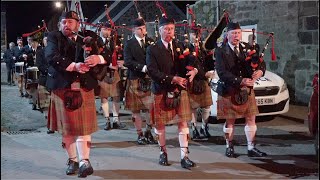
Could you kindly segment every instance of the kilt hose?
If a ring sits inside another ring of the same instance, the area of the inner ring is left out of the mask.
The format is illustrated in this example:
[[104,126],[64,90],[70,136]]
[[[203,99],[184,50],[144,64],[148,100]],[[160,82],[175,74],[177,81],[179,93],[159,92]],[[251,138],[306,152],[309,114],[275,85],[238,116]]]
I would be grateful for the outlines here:
[[[248,95],[248,101],[244,104],[240,105],[236,105],[232,103],[231,98],[231,96],[224,96],[224,97],[219,95],[218,97],[217,104],[217,119],[232,119],[243,118],[245,117],[259,114],[259,111],[256,103],[254,91],[252,89],[251,91],[251,95]],[[249,88],[247,88],[248,93],[249,92]]]
[[188,96],[188,92],[182,89],[181,93],[179,106],[173,109],[169,109],[165,104],[166,92],[165,93],[157,94],[152,94],[154,101],[153,101],[150,113],[151,119],[151,123],[155,125],[155,127],[164,125],[168,124],[172,124],[185,121],[191,121],[191,112],[190,101]]
[[23,93],[24,85],[25,87],[25,81],[24,83],[25,80],[23,75],[17,75],[15,76],[16,78],[19,90],[20,93]]
[[26,92],[30,95],[31,95],[33,104],[34,104],[36,105],[38,101],[38,83],[34,83],[32,84],[27,84],[26,88]]
[[138,79],[134,80],[127,80],[127,84],[125,96],[125,109],[130,110],[133,112],[139,111],[142,110],[149,110],[152,104],[151,91],[144,92],[139,90],[138,89]]
[[211,96],[211,89],[208,84],[206,80],[201,80],[204,81],[205,81],[205,88],[203,93],[199,94],[194,94],[192,91],[192,86],[190,86],[188,92],[189,92],[190,104],[192,109],[203,107],[211,106],[213,104]]
[[47,128],[54,131],[58,131],[64,135],[78,136],[89,135],[97,131],[98,129],[96,113],[95,101],[94,90],[87,91],[87,92],[80,88],[81,95],[83,100],[82,104],[80,108],[73,111],[67,110],[64,106],[64,93],[67,89],[60,89],[51,91],[51,102],[49,108]]
[[47,109],[49,107],[50,101],[50,92],[48,92],[46,88],[44,88],[46,87],[39,84],[38,87],[38,97],[39,105],[41,109]]
[[100,88],[100,92],[99,97],[103,98],[114,97],[120,96],[120,77],[118,71],[115,71],[114,76],[115,81],[111,84],[108,83],[103,80],[102,81],[98,81]]

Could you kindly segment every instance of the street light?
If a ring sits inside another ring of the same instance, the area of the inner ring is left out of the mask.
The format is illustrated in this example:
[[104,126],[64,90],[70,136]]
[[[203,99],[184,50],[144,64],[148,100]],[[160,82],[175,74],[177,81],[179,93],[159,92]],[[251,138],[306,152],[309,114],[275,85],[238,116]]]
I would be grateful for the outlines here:
[[58,1],[59,2],[55,2],[55,7],[57,8],[61,8],[62,7],[62,3]]

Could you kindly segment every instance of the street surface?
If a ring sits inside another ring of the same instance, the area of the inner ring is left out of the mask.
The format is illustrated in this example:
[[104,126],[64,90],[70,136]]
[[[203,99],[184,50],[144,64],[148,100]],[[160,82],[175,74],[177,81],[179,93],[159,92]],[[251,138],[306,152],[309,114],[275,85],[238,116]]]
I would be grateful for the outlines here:
[[[197,167],[187,170],[180,167],[180,151],[176,126],[167,126],[167,138],[168,160],[171,165],[166,167],[158,165],[159,147],[155,145],[140,146],[135,142],[137,137],[133,124],[130,120],[130,113],[121,109],[121,121],[127,124],[128,130],[113,130],[107,131],[103,130],[105,121],[102,115],[98,114],[99,131],[93,134],[90,160],[94,170],[94,174],[86,178],[91,179],[289,179],[319,179],[318,172],[318,163],[315,156],[313,140],[308,133],[308,129],[303,120],[307,117],[307,107],[301,106],[291,106],[289,112],[270,120],[259,120],[257,135],[257,148],[269,154],[267,158],[247,158],[246,138],[243,130],[245,126],[241,123],[237,123],[235,133],[235,146],[236,158],[225,158],[225,143],[222,131],[223,123],[210,124],[211,138],[202,140],[189,142],[190,159],[197,163]],[[77,176],[65,176],[67,157],[65,150],[61,146],[61,137],[58,133],[47,134],[46,122],[42,114],[38,111],[34,111],[26,98],[20,98],[17,86],[6,86],[6,79],[2,63],[1,78],[1,179],[77,179]],[[99,100],[97,100],[97,107],[99,107]]]

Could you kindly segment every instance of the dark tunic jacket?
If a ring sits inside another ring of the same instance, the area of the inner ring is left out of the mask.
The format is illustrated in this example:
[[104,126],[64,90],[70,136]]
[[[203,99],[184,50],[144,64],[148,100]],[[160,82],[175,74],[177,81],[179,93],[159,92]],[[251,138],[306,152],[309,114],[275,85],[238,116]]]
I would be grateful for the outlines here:
[[[231,95],[235,90],[239,88],[243,78],[251,78],[253,73],[253,69],[250,64],[251,64],[251,60],[247,61],[245,60],[246,56],[244,49],[249,49],[249,45],[244,43],[245,47],[239,46],[240,52],[239,58],[228,44],[228,42],[216,50],[216,69],[219,77],[222,82],[224,82],[225,86],[224,93]],[[266,67],[264,60],[263,62],[259,64],[256,70],[262,70],[263,74],[265,73]],[[257,45],[257,55],[259,51],[259,48]]]
[[[93,75],[89,72],[82,74],[74,71],[72,72],[66,71],[66,68],[73,62],[84,62],[84,51],[82,47],[84,45],[83,40],[80,36],[77,36],[76,42],[74,42],[68,38],[63,35],[61,31],[53,31],[48,34],[48,44],[45,50],[45,57],[48,62],[49,67],[48,69],[48,73],[46,85],[48,89],[52,90],[64,88],[69,88],[74,81],[79,80],[81,87],[90,90],[97,87],[98,83],[96,79],[92,76]],[[91,34],[89,30],[89,33],[85,32],[87,33],[83,36],[97,36],[93,31]],[[80,35],[84,33],[79,32]]]
[[160,39],[155,44],[148,47],[147,50],[147,67],[149,76],[153,79],[152,86],[152,93],[157,94],[168,91],[173,91],[177,86],[170,83],[175,75],[186,78],[187,71],[185,67],[188,65],[195,66],[194,59],[189,59],[185,58],[183,59],[179,59],[180,53],[176,50],[180,49],[180,52],[183,52],[183,47],[179,44],[172,42],[173,49],[174,55],[174,60],[172,60],[171,55],[164,45]]

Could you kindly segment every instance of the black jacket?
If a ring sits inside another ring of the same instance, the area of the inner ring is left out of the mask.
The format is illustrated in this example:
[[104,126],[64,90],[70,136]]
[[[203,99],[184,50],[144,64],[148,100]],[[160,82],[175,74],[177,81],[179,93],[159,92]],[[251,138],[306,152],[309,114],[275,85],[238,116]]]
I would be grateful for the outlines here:
[[[251,64],[251,60],[246,61],[245,58],[246,58],[246,54],[243,49],[250,49],[248,44],[244,44],[245,46],[246,47],[239,46],[240,52],[239,58],[231,48],[228,43],[227,43],[222,46],[221,47],[216,49],[216,70],[221,81],[224,82],[225,86],[225,91],[227,91],[222,94],[226,93],[230,95],[237,89],[239,88],[243,78],[251,78],[251,77],[253,73],[253,69],[250,64]],[[263,62],[259,64],[256,70],[262,70],[263,74],[265,73],[266,67],[264,60]],[[258,45],[256,49],[257,51],[256,56],[258,56],[259,52],[259,47]]]
[[[82,74],[74,71],[72,72],[66,71],[66,68],[73,62],[84,62],[84,51],[82,47],[84,43],[83,44],[83,39],[79,36],[77,36],[76,42],[71,42],[73,41],[66,37],[59,31],[53,31],[48,34],[48,44],[45,50],[45,58],[47,61],[49,66],[47,80],[46,85],[49,90],[52,90],[64,88],[69,88],[74,81],[79,80],[81,87],[90,90],[97,87],[98,83],[96,79],[92,76],[93,75],[89,72]],[[97,36],[94,32],[90,33],[86,33],[85,36]],[[81,32],[78,34],[83,35]]]
[[45,58],[45,49],[46,47],[43,48],[37,51],[36,56],[36,65],[38,68],[40,72],[39,80],[39,84],[43,86],[47,85],[46,84],[48,69],[48,63]]
[[146,73],[141,72],[143,68],[146,63],[146,51],[145,49],[154,41],[150,38],[146,37],[145,40],[145,48],[142,48],[139,43],[137,39],[133,36],[132,38],[127,41],[124,47],[124,66],[128,68],[128,79],[133,80],[139,78],[144,78],[146,75]]
[[15,60],[13,59],[14,55],[14,49],[7,49],[4,53],[3,57],[4,61],[5,62],[7,67],[9,68],[13,68],[15,67],[14,63],[15,65]]
[[187,58],[179,59],[179,55],[181,55],[183,51],[183,47],[178,44],[174,42],[172,43],[174,55],[174,60],[172,60],[170,52],[166,48],[160,38],[155,44],[148,47],[147,50],[147,67],[149,76],[152,78],[152,92],[156,94],[161,93],[167,91],[173,91],[176,87],[175,85],[171,84],[171,82],[174,76],[186,77],[187,72],[186,65],[195,66],[195,59]]

